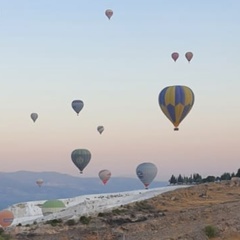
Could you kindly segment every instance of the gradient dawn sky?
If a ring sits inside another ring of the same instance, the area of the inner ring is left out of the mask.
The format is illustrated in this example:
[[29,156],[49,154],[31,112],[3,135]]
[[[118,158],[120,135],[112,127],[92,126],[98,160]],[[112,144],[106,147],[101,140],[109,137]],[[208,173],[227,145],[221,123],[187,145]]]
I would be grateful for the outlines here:
[[[153,162],[158,168],[157,180],[168,180],[172,175],[198,173],[205,177],[209,175],[217,176],[225,172],[236,172],[240,165],[240,27],[240,0],[203,0],[199,1],[187,0],[65,0],[1,0],[0,15],[0,104],[1,111],[0,126],[0,153],[1,171],[7,172],[20,170],[41,171],[55,171],[82,177],[95,177],[101,169],[109,169],[113,176],[125,176],[136,177],[135,169],[141,162]],[[181,124],[178,132],[173,131],[173,125],[162,112],[158,103],[158,95],[163,88],[172,85],[185,85],[191,88],[195,95],[195,102],[191,111]],[[92,154],[91,161],[80,176],[79,171],[71,161],[71,152],[78,148],[87,148]],[[78,117],[71,107],[71,102],[76,99],[84,101],[84,107]],[[195,55],[189,64],[184,55],[189,50]],[[113,15],[110,21],[105,15],[105,9],[113,9]],[[31,112],[37,112],[39,117],[34,124],[30,117]],[[176,51],[181,55],[175,63],[170,55]],[[97,131],[97,125],[103,125],[105,129],[101,136]]]

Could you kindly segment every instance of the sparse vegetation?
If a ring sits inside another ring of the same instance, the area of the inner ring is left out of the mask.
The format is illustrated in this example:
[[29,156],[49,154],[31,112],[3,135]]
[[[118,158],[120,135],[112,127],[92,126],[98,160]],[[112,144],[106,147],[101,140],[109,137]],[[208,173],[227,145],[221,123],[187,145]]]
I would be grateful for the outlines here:
[[11,236],[9,234],[5,234],[4,231],[4,229],[0,228],[0,240],[11,240]]
[[124,209],[113,209],[112,211],[113,215],[121,215],[119,214],[124,213],[127,211]]
[[106,216],[106,213],[100,212],[98,213],[98,217],[102,217]]
[[46,224],[49,224],[54,227],[60,224],[61,222],[62,224],[62,219],[54,219],[52,220],[46,221]]
[[75,220],[74,219],[71,219],[67,220],[66,224],[69,226],[72,226],[76,224]]
[[91,219],[91,217],[82,216],[80,217],[80,221],[83,225],[84,224],[88,225],[90,223]]
[[139,211],[149,210],[153,210],[155,208],[153,206],[147,203],[147,201],[139,201],[141,202],[136,202],[135,205],[135,209]]
[[217,228],[213,226],[209,225],[205,227],[204,230],[205,233],[207,237],[212,238],[217,236]]

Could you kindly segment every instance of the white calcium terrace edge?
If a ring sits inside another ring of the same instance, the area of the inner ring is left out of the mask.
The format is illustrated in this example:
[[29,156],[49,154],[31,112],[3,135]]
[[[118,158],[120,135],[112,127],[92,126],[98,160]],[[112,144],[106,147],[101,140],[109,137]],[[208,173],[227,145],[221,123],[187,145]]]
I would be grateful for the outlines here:
[[81,216],[87,216],[96,214],[124,205],[128,204],[133,202],[140,201],[151,198],[166,192],[172,191],[176,189],[189,187],[192,185],[183,185],[179,186],[170,186],[158,188],[120,192],[115,193],[99,194],[85,195],[72,198],[62,199],[58,199],[63,201],[66,207],[65,209],[55,213],[45,216],[43,216],[41,206],[46,200],[25,202],[12,205],[7,209],[13,212],[14,216],[14,220],[10,227],[13,227],[20,223],[23,225],[44,222],[50,220],[57,219],[61,219],[65,220],[73,218],[77,218]]

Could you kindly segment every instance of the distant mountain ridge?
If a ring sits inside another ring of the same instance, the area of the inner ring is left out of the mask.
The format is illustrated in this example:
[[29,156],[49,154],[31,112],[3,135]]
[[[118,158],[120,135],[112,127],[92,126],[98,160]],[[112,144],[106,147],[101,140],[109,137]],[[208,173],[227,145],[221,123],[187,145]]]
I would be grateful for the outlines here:
[[[66,174],[55,172],[42,172],[20,171],[15,172],[0,172],[0,210],[16,203],[28,201],[34,201],[47,199],[57,199],[75,197],[80,195],[118,192],[135,190],[145,188],[138,178],[118,177],[112,177],[106,185],[103,185],[98,177],[77,177]],[[154,181],[150,184],[150,188],[162,187],[167,186],[168,182]],[[44,181],[42,187],[37,187],[36,180],[41,177]]]

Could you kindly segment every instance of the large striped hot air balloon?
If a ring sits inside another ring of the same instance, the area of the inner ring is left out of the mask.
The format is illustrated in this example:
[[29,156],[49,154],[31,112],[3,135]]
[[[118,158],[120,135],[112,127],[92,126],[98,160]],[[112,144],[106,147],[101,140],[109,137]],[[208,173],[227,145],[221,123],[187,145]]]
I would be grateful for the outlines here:
[[194,94],[192,90],[188,87],[186,86],[182,86],[176,85],[178,86],[169,86],[165,88],[160,92],[158,100],[159,101],[159,105],[161,109],[168,119],[172,122],[174,126],[174,130],[178,130],[178,127],[181,122],[187,115],[190,111],[194,103]]

